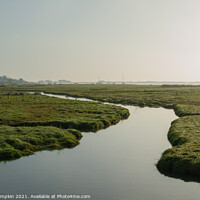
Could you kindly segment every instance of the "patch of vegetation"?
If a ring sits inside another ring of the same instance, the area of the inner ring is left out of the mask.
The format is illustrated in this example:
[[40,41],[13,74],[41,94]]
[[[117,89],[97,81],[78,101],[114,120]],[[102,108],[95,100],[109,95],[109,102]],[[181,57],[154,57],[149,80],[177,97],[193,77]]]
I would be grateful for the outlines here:
[[100,129],[105,128],[120,121],[121,119],[125,119],[130,115],[127,109],[118,106],[110,105],[106,105],[102,103],[91,102],[61,99],[57,98],[49,97],[42,95],[36,95],[25,93],[10,92],[9,95],[1,95],[0,104],[0,124],[4,125],[15,126],[55,126],[61,128],[72,128],[83,131],[96,131]]
[[104,102],[118,103],[126,105],[135,105],[143,107],[145,106],[154,107],[164,107],[173,108],[174,105],[200,105],[200,86],[192,87],[194,86],[171,87],[167,87],[148,85],[127,85],[122,85],[44,85],[40,85],[34,86],[30,85],[24,86],[18,86],[10,88],[10,90],[29,91],[43,91],[47,93],[58,94],[66,95],[76,97],[84,97]]
[[177,116],[181,117],[183,116],[196,115],[200,115],[200,105],[175,105],[174,108],[174,110]]
[[79,140],[81,139],[81,133],[78,131],[96,131],[107,127],[118,122],[122,119],[128,118],[130,112],[126,109],[118,106],[110,105],[106,105],[102,103],[71,100],[62,99],[44,96],[39,94],[40,93],[31,94],[24,92],[14,90],[13,87],[4,86],[0,88],[0,160],[5,160],[12,159],[31,154],[36,151],[48,149],[52,149],[71,148],[79,144]]
[[44,127],[40,126],[36,127],[13,127],[2,125],[0,127],[0,160],[10,160],[33,154],[35,151],[46,150],[58,149],[67,148],[72,148],[78,145],[82,135],[79,131],[72,129],[62,129],[54,127]]
[[200,121],[200,116],[186,116],[178,119],[173,122],[170,129],[168,134],[168,138],[173,147],[165,151],[157,164],[157,168],[162,172],[164,171],[171,172],[177,174],[191,175],[200,176],[200,125],[199,127]]

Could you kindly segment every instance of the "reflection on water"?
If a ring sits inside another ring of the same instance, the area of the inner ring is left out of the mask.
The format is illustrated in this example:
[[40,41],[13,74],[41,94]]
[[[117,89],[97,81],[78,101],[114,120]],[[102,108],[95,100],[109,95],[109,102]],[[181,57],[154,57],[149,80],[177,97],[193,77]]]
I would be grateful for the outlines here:
[[83,133],[83,137],[80,145],[73,149],[66,149],[59,151],[44,151],[28,157],[24,157],[18,160],[4,163],[0,163],[0,183],[1,193],[8,194],[89,194],[95,200],[169,200],[199,200],[200,192],[198,183],[190,183],[175,179],[166,177],[158,172],[155,165],[164,150],[170,147],[167,137],[167,132],[171,123],[176,117],[173,111],[160,108],[139,108],[131,106],[127,106],[131,114],[129,119],[119,122],[118,124],[96,133]]

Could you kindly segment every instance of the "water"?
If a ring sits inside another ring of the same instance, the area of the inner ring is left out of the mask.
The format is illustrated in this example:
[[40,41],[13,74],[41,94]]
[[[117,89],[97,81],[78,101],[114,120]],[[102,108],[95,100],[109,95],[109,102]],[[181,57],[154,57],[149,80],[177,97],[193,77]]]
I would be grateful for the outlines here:
[[66,149],[59,151],[46,151],[38,152],[31,156],[26,157],[13,161],[0,163],[0,194],[72,194],[79,195],[86,194],[91,195],[91,199],[98,200],[172,200],[195,200],[199,199],[200,193],[200,184],[191,182],[185,182],[181,180],[170,178],[160,174],[156,169],[155,165],[164,150],[170,147],[167,137],[167,133],[171,123],[176,117],[173,111],[160,108],[139,108],[131,106],[127,106],[131,114],[129,118],[118,123],[118,124],[97,132],[98,133],[83,133],[83,137],[80,145],[73,149]]

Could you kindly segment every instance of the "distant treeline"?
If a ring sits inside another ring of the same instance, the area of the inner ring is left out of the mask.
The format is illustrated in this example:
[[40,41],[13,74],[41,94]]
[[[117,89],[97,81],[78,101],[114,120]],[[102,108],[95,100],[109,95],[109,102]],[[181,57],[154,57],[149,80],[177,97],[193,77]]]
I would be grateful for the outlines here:
[[30,82],[24,81],[22,78],[18,79],[13,79],[8,77],[4,75],[5,76],[0,76],[0,84],[3,85],[19,85],[30,84]]
[[4,75],[5,76],[0,76],[0,85],[29,85],[27,84],[31,85],[33,84],[37,85],[35,84],[42,85],[47,85],[62,84],[74,84],[70,81],[66,80],[50,81],[52,80],[41,80],[37,82],[32,82],[26,81],[21,78],[20,79],[16,79],[10,78]]

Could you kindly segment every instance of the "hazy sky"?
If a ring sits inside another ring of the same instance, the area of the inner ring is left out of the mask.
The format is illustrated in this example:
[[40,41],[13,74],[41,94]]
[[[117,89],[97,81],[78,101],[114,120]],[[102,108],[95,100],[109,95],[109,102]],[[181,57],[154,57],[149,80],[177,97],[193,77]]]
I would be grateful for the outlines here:
[[64,79],[74,81],[98,81],[99,79],[108,80],[117,80],[134,81],[152,80],[157,81],[200,81],[200,0],[0,0],[0,75],[5,75],[15,78],[23,78],[26,80],[32,80],[49,79],[53,80]]

